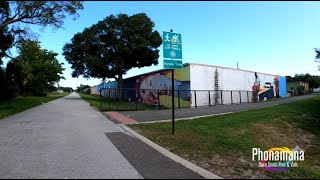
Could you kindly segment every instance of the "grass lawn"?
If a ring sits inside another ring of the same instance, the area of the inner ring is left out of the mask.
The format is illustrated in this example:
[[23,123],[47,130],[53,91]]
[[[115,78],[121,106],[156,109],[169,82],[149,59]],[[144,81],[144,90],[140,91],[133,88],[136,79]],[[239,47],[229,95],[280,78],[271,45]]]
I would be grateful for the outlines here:
[[[320,179],[320,95],[303,101],[255,110],[230,114],[176,122],[176,131],[175,135],[171,135],[171,122],[143,124],[132,124],[128,126],[132,128],[149,139],[176,154],[224,178],[315,178]],[[274,147],[283,147],[294,148],[297,146],[304,150],[305,161],[297,161],[299,165],[284,172],[272,172],[264,171],[258,167],[258,161],[252,162],[252,148],[260,148],[263,152]]]
[[79,93],[80,97],[85,100],[92,106],[93,106],[102,111],[110,111],[114,110],[121,111],[125,111],[144,110],[151,109],[154,108],[141,103],[127,102],[122,102],[106,100],[104,97],[102,100],[101,107],[100,104],[100,99],[99,95],[90,95],[82,93]]
[[42,104],[43,101],[45,103],[51,101],[64,96],[68,95],[68,93],[63,93],[65,94],[48,94],[47,96],[43,97],[36,97],[32,96],[24,97],[18,97],[11,101],[11,105],[9,109],[9,105],[8,100],[0,101],[0,119],[2,119],[9,116],[23,111]]

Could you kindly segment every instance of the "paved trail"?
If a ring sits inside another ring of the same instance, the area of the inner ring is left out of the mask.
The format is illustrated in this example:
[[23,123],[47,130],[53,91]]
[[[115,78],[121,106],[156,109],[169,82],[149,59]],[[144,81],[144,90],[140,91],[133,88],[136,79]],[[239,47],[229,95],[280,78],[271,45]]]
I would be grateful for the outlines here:
[[81,100],[78,94],[72,93],[71,95],[28,110],[4,119],[0,121],[0,178],[103,178],[143,178],[139,172],[134,168],[105,135],[105,133],[116,132],[124,132],[124,130],[113,123],[105,119],[103,115],[89,106],[85,101]]
[[[256,103],[245,103],[234,105],[228,105],[208,107],[198,108],[187,108],[177,109],[176,107],[175,114],[175,118],[187,118],[201,116],[225,113],[235,112],[247,110],[261,108],[281,104],[285,104],[298,101],[304,100],[318,95],[320,94],[309,94],[311,95],[300,96],[282,99],[273,101]],[[124,111],[116,112],[119,114],[131,119],[132,120],[140,122],[156,121],[163,120],[170,120],[172,117],[172,109],[168,109],[164,110],[157,110],[135,111]],[[113,117],[107,114],[107,117],[111,119],[116,123],[125,123],[121,118]]]

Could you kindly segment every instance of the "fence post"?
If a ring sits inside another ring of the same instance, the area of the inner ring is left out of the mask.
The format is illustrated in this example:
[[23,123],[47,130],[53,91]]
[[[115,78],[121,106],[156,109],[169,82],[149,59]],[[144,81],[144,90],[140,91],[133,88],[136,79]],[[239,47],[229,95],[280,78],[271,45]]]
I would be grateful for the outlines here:
[[161,109],[160,96],[160,90],[158,88],[157,93],[158,105],[158,109]]
[[210,91],[208,91],[209,95],[209,107],[211,107],[211,102]]
[[135,93],[135,100],[136,108],[136,112],[138,109],[138,92],[136,88]]
[[223,95],[222,97],[223,94],[221,89],[221,105],[223,105]]
[[247,101],[249,104],[249,93],[248,92],[250,91],[247,91]]
[[231,90],[231,105],[233,105],[233,101],[232,92]]
[[241,91],[239,91],[240,103],[241,105]]
[[195,97],[195,108],[197,108],[197,104],[196,95],[196,91],[194,91]]
[[102,101],[101,92],[101,88],[100,90],[100,110],[102,110]]
[[180,91],[178,90],[177,89],[178,93],[178,107],[180,110]]

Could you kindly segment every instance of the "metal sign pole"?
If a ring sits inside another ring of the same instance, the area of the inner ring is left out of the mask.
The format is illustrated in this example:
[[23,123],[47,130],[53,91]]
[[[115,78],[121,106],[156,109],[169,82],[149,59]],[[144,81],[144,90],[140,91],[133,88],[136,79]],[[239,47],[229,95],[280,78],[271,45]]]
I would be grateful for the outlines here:
[[[172,85],[171,92],[172,90],[171,96],[172,94],[172,133],[174,136],[175,130],[175,97],[174,74],[174,69],[181,69],[183,68],[182,59],[182,47],[181,34],[175,33],[174,34],[172,29],[171,28],[170,32],[163,32],[163,48],[164,64],[164,68],[169,70],[170,68],[171,70],[172,75],[171,77],[172,81]],[[179,91],[178,93],[178,99],[179,97]]]
[[[175,91],[174,86],[174,69],[172,69],[172,135],[174,135],[175,129],[175,115],[174,108],[175,110],[174,105],[174,95]],[[170,31],[171,32],[173,32],[172,28]]]
[[172,133],[174,136],[175,126],[175,121],[174,123],[175,119],[175,114],[174,109],[175,111],[174,102],[174,95],[175,91],[174,86],[174,69],[172,69]]

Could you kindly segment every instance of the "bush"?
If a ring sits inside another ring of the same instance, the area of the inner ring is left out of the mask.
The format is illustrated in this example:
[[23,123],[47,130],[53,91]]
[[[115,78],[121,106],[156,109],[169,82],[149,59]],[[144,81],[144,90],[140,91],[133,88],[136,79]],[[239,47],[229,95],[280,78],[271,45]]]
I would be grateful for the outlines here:
[[85,88],[83,92],[86,94],[91,94],[91,89],[90,88],[86,88],[86,90]]
[[304,86],[300,85],[297,87],[297,91],[298,95],[304,95],[305,94],[305,90]]

